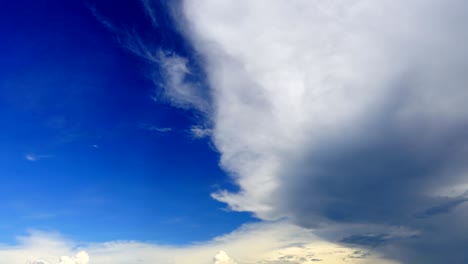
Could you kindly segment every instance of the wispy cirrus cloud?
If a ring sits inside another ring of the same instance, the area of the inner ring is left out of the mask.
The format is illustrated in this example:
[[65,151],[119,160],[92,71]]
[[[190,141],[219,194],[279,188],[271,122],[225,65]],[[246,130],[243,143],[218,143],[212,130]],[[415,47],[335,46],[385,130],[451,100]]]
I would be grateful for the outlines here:
[[31,161],[32,162],[53,157],[52,155],[37,154],[31,153],[29,153],[24,156],[24,157],[27,161]]
[[211,135],[212,131],[210,128],[208,128],[198,125],[194,125],[189,129],[190,135],[191,133],[192,138],[197,139],[208,137]]
[[151,4],[151,0],[141,0],[142,3],[144,7],[145,12],[149,18],[154,28],[159,26],[158,19],[155,14],[153,6]]
[[189,67],[187,59],[175,53],[160,51],[158,55],[157,65],[161,67],[164,82],[161,84],[160,79],[155,79],[157,85],[161,87],[163,91],[163,95],[175,106],[183,108],[194,108],[203,112],[208,112],[210,108],[209,101],[200,82],[189,81],[190,77],[194,75],[191,68]]
[[168,133],[172,131],[173,131],[173,129],[169,127],[161,127],[153,125],[147,124],[140,124],[139,126],[140,128],[145,130],[157,132],[162,133]]
[[[156,43],[151,39],[143,37],[142,34],[135,29],[130,27],[119,27],[113,24],[111,20],[100,14],[94,6],[90,6],[89,9],[98,21],[99,21],[114,34],[122,47],[147,63],[150,70],[146,75],[153,81],[156,88],[153,97],[154,101],[159,101],[163,100],[177,107],[185,109],[196,109],[201,112],[207,113],[211,111],[210,99],[211,95],[207,91],[203,73],[196,61],[190,60],[184,56],[172,50],[172,45],[164,43]],[[171,5],[167,5],[162,2],[147,0],[141,0],[142,9],[148,18],[150,23],[158,34],[162,34],[162,39],[172,39],[177,38],[182,41],[178,26],[167,21],[169,18],[158,18],[155,11],[156,8],[166,8],[169,16],[173,10]],[[157,2],[158,6],[154,6]],[[161,19],[161,23],[157,21]]]

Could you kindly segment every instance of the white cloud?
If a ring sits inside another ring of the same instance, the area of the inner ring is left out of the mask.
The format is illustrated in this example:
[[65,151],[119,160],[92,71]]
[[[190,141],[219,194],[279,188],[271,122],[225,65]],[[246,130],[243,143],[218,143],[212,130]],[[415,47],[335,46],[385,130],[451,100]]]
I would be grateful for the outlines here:
[[[183,17],[178,22],[198,53],[195,57],[206,75],[209,87],[201,84],[191,66],[194,62],[177,54],[154,48],[134,32],[123,33],[123,46],[157,67],[155,83],[170,102],[177,107],[199,109],[210,123],[210,135],[221,156],[220,164],[240,187],[238,192],[217,191],[213,197],[228,204],[232,210],[254,212],[260,219],[273,220],[285,217],[304,227],[341,224],[344,234],[353,231],[356,224],[362,224],[361,233],[345,240],[360,243],[379,243],[390,238],[387,231],[401,225],[406,230],[418,230],[423,238],[402,242],[395,253],[406,263],[422,262],[426,263],[457,262],[467,256],[457,246],[468,243],[468,234],[464,220],[468,214],[466,204],[457,200],[468,184],[466,158],[468,146],[468,109],[465,105],[468,61],[466,43],[468,34],[466,10],[468,6],[465,0],[380,0],[291,0],[184,0],[181,5]],[[426,212],[425,222],[416,219],[419,212]],[[439,195],[454,190],[456,194],[446,198]],[[203,135],[202,130],[195,130],[195,134]],[[440,216],[450,213],[450,219]],[[161,85],[160,71],[164,80]],[[227,251],[238,260],[237,255]]]
[[153,126],[146,128],[151,131],[161,132],[162,133],[166,133],[172,131],[172,128],[164,127],[156,127]]
[[161,127],[149,124],[141,124],[140,123],[139,128],[144,129],[150,131],[158,132],[163,133],[167,133],[173,131],[173,129],[169,127]]
[[60,262],[57,264],[87,264],[89,260],[89,256],[88,255],[85,251],[82,251],[78,253],[73,257],[64,256],[60,258]]
[[158,56],[158,64],[162,70],[164,82],[161,86],[159,77],[155,79],[155,84],[162,87],[164,96],[175,106],[183,108],[194,108],[204,112],[208,111],[208,105],[206,100],[201,93],[202,90],[199,83],[187,81],[188,76],[192,75],[191,69],[189,67],[187,59],[184,58],[174,53],[159,51]]
[[[115,241],[100,243],[77,243],[65,239],[59,236],[45,233],[34,232],[29,236],[20,238],[17,246],[0,245],[0,264],[20,264],[28,263],[40,264],[39,259],[45,264],[87,264],[89,259],[89,264],[126,264],[130,263],[167,264],[229,264],[245,264],[312,263],[319,258],[323,264],[357,263],[393,264],[397,263],[385,259],[373,252],[358,248],[349,248],[342,245],[321,241],[310,231],[283,222],[278,223],[262,223],[246,225],[231,233],[206,242],[183,246],[171,246],[159,245],[134,241]],[[351,258],[358,250],[370,253],[363,258]],[[59,260],[58,256],[72,255],[77,251],[81,251],[73,257],[63,257]]]
[[190,127],[190,133],[193,139],[198,139],[204,138],[210,136],[212,132],[211,129],[207,128],[197,125]]
[[[323,224],[356,223],[390,226],[402,225],[410,229],[418,229],[432,239],[417,239],[400,247],[401,258],[408,262],[440,263],[444,258],[456,262],[467,255],[460,251],[435,255],[426,249],[444,247],[446,252],[468,241],[468,233],[461,221],[468,213],[463,203],[446,202],[439,194],[444,189],[455,189],[468,183],[466,157],[468,146],[468,110],[466,106],[468,75],[464,73],[468,66],[468,49],[464,44],[468,39],[468,21],[466,1],[416,0],[353,0],[292,0],[184,0],[182,8],[186,18],[185,31],[202,58],[209,82],[213,109],[208,118],[213,123],[212,138],[221,155],[221,166],[230,173],[240,188],[239,192],[219,191],[213,197],[228,204],[232,210],[253,212],[261,219],[278,219],[286,216],[302,226],[315,227]],[[441,208],[443,213],[452,213],[450,219],[441,217],[425,220],[443,230],[433,235],[427,224],[417,220],[412,216],[428,208]],[[364,236],[362,242],[374,243],[382,236]],[[458,238],[449,240],[456,233]]]
[[161,128],[160,128],[153,127],[149,129],[155,131],[159,132],[163,132],[164,133],[172,131],[172,128],[165,127]]
[[41,155],[30,153],[28,154],[26,154],[24,158],[29,161],[37,161],[43,159],[53,157],[50,155]]
[[26,160],[31,161],[36,161],[37,159],[37,157],[35,155],[31,154],[26,154],[25,157]]
[[[88,254],[84,251],[80,251],[82,252],[77,253],[74,257],[62,256],[59,261],[58,264],[88,264],[89,258]],[[40,259],[32,261],[28,261],[27,264],[54,264],[58,262],[49,262],[45,260],[41,259]]]
[[238,264],[232,258],[228,256],[226,252],[222,251],[221,251],[217,253],[214,258],[214,264]]

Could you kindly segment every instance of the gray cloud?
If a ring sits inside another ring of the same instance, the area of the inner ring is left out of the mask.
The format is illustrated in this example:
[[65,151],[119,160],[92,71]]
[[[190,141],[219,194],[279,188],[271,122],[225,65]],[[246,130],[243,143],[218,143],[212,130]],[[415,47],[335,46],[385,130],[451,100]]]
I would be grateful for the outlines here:
[[[343,231],[343,238],[323,231],[323,237],[377,248],[382,252],[408,263],[467,262],[468,254],[460,248],[467,244],[468,232],[463,219],[467,216],[466,199],[461,196],[468,188],[466,157],[468,146],[468,111],[463,98],[468,98],[468,76],[464,72],[468,67],[468,49],[460,43],[466,43],[468,32],[466,11],[468,6],[464,0],[366,1],[243,1],[185,0],[182,8],[187,20],[185,28],[187,36],[204,59],[215,110],[209,117],[213,122],[212,138],[221,155],[221,166],[232,175],[240,188],[239,192],[218,191],[213,197],[228,204],[232,210],[253,212],[261,219],[289,218],[301,226],[320,229],[338,224]],[[401,226],[409,232],[397,239],[387,232]]]
[[[239,187],[238,193],[221,190],[213,194],[214,198],[227,204],[231,210],[253,212],[259,219],[270,220],[287,218],[300,226],[313,229],[325,239],[377,249],[381,253],[407,263],[468,263],[468,254],[462,247],[468,243],[466,192],[468,187],[466,158],[468,149],[468,109],[466,105],[468,76],[465,72],[468,67],[468,51],[465,45],[468,35],[468,4],[462,0],[382,0],[330,1],[308,0],[278,1],[272,0],[186,0],[181,2],[176,23],[195,49],[196,55],[192,57],[156,49],[136,34],[124,34],[123,46],[157,68],[155,82],[169,102],[177,107],[198,109],[209,121],[209,126],[205,126],[221,156],[220,164],[233,178]],[[142,1],[151,22],[156,20],[148,1]],[[363,254],[349,254],[349,259]],[[161,84],[158,77],[163,77],[165,82]]]
[[428,209],[417,215],[417,217],[425,218],[441,214],[445,214],[449,213],[457,207],[462,204],[468,201],[468,198],[460,197],[462,198],[443,199],[448,201],[446,201],[438,205],[432,207]]
[[389,236],[388,234],[365,234],[363,235],[354,235],[347,237],[343,238],[340,242],[345,243],[375,247],[384,244],[388,242]]

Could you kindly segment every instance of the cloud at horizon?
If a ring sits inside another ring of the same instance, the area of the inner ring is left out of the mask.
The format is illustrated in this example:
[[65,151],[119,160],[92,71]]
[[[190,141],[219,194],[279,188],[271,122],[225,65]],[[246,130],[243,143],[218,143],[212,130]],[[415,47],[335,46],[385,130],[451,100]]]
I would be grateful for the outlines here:
[[163,245],[154,243],[133,241],[113,241],[97,243],[76,242],[55,234],[34,231],[27,236],[19,237],[17,245],[0,245],[0,263],[11,264],[105,264],[109,263],[118,264],[138,263],[183,264],[247,264],[312,263],[335,264],[345,263],[364,264],[374,263],[389,264],[399,264],[393,261],[383,258],[373,250],[367,250],[358,246],[346,246],[342,244],[329,242],[321,240],[309,230],[298,227],[286,222],[278,222],[274,223],[261,223],[245,225],[229,234],[217,237],[210,241],[202,242],[179,246]]

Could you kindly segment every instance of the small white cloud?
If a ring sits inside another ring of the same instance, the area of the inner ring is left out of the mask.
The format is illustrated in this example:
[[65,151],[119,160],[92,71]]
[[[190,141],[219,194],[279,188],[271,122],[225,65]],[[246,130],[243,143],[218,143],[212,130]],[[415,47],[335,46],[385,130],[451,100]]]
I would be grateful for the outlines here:
[[150,131],[158,132],[163,133],[167,133],[172,131],[173,129],[169,127],[160,127],[152,125],[146,124],[142,124],[141,123],[140,128]]
[[81,251],[73,257],[71,257],[65,256],[61,257],[60,262],[57,264],[87,264],[89,260],[89,256],[88,255],[85,251]]
[[237,262],[230,257],[228,255],[225,251],[221,251],[217,253],[214,258],[214,264],[237,264]]
[[91,145],[92,148],[98,149],[99,147],[99,145],[95,144]]
[[38,154],[28,153],[30,154],[26,154],[25,157],[26,160],[34,162],[35,161],[39,161],[37,160],[53,157],[50,155],[36,155]]
[[192,126],[190,129],[191,136],[195,139],[199,139],[204,138],[211,135],[212,131],[211,129],[206,128],[199,126]]
[[163,127],[161,128],[157,127],[153,127],[148,130],[150,130],[164,133],[172,131],[172,128]]
[[206,94],[204,94],[202,86],[196,82],[189,81],[189,76],[193,75],[192,71],[189,66],[188,59],[171,52],[166,52],[162,50],[158,52],[158,56],[156,61],[161,68],[161,72],[163,75],[165,81],[163,85],[160,84],[159,78],[154,82],[157,84],[163,89],[165,97],[169,100],[171,104],[177,107],[186,109],[193,108],[203,112],[207,112],[209,108]]
[[29,161],[36,161],[37,159],[37,157],[33,154],[27,154],[26,156],[25,154],[25,159]]

